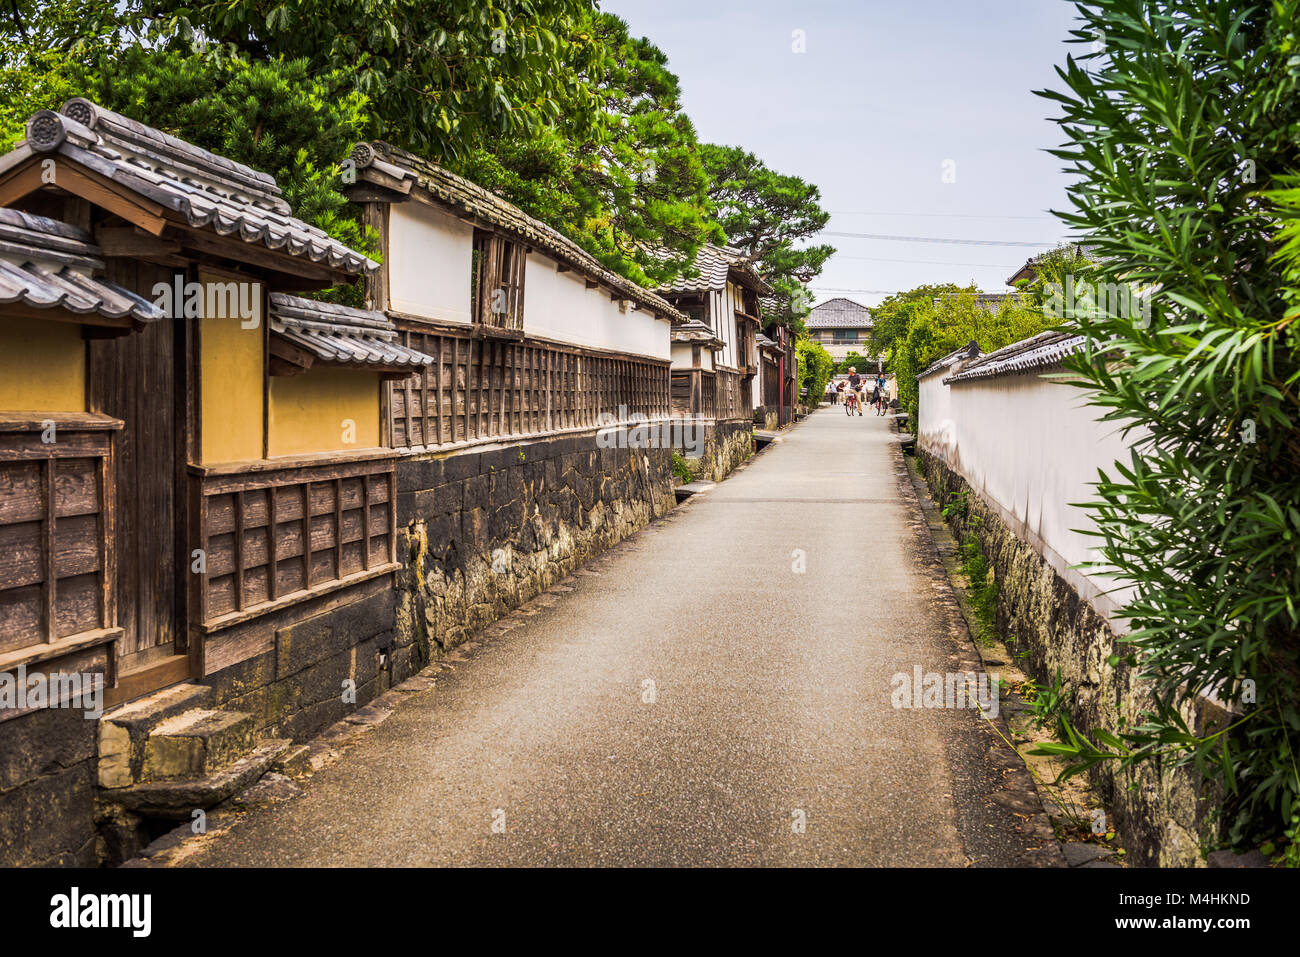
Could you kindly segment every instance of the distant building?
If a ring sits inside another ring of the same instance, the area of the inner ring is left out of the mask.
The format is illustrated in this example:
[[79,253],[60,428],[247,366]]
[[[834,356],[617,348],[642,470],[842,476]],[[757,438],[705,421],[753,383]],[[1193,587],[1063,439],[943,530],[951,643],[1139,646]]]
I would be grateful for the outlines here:
[[[1017,283],[1023,280],[1034,281],[1037,277],[1037,267],[1040,260],[1051,253],[1043,253],[1031,257],[1014,273],[1005,281],[1008,286],[1015,287]],[[1080,244],[1071,244],[1070,250],[1074,255],[1089,258],[1096,258],[1095,246]]]
[[873,323],[870,310],[859,303],[843,297],[836,297],[814,307],[805,319],[805,325],[811,339],[823,345],[834,360],[838,362],[846,358],[850,352],[865,354]]

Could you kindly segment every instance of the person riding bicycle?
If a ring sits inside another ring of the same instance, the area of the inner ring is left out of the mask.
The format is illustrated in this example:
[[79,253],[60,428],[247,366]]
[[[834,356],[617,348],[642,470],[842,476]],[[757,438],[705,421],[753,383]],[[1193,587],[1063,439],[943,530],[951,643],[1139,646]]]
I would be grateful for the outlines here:
[[855,367],[850,367],[849,370],[848,382],[849,388],[856,396],[859,417],[862,415],[862,377],[858,375]]

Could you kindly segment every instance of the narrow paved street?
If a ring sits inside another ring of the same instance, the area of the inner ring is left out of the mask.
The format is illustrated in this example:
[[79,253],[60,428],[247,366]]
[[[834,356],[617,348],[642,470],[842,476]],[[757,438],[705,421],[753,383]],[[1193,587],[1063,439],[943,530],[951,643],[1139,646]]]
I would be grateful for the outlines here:
[[889,701],[894,673],[959,671],[975,654],[952,623],[903,465],[885,418],[847,417],[836,407],[816,413],[740,472],[589,565],[564,586],[512,616],[509,630],[449,659],[434,689],[413,696],[334,764],[311,777],[293,800],[251,811],[231,831],[209,838],[184,863],[210,865],[1012,865],[1040,842],[1018,830],[1025,819],[990,799],[1002,783],[988,752],[995,739],[975,710],[896,710]]

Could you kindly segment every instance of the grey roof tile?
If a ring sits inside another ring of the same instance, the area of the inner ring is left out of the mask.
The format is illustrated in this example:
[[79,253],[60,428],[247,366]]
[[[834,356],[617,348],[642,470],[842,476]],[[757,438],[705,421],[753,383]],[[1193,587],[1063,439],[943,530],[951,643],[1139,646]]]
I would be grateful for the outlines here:
[[370,365],[398,370],[408,368],[415,371],[434,364],[435,358],[398,343],[398,331],[383,312],[359,310],[337,304],[321,302],[280,293],[271,293],[270,321],[272,332],[325,362]]
[[804,319],[806,329],[872,328],[874,324],[870,310],[865,306],[844,297],[835,297],[814,307]]
[[977,342],[973,340],[963,346],[938,359],[916,376],[917,379],[923,378],[943,369],[947,369],[960,360],[978,357],[980,353],[980,348]]
[[945,384],[1035,372],[1058,366],[1063,359],[1082,350],[1087,340],[1085,336],[1070,332],[1048,331],[1012,344],[985,355],[956,374],[943,380]]
[[65,102],[58,113],[42,109],[27,121],[27,138],[10,156],[19,159],[33,152],[63,154],[179,214],[190,227],[211,229],[220,235],[236,235],[244,241],[327,265],[332,269],[354,275],[379,268],[377,264],[329,236],[318,228],[293,217],[274,178],[78,97]]
[[698,319],[690,318],[684,322],[673,325],[671,333],[671,342],[697,342],[715,345],[721,347],[722,341],[710,326]]
[[729,275],[735,269],[744,283],[764,297],[772,291],[770,285],[759,276],[751,261],[742,250],[730,246],[722,247],[706,243],[700,249],[694,262],[694,267],[698,275],[690,277],[680,277],[670,285],[656,290],[663,295],[678,295],[724,289]]
[[0,304],[19,304],[38,309],[61,309],[80,315],[94,314],[113,319],[128,317],[134,322],[148,322],[163,318],[163,310],[149,301],[111,282],[93,276],[105,267],[89,234],[68,224],[10,209],[0,209]]

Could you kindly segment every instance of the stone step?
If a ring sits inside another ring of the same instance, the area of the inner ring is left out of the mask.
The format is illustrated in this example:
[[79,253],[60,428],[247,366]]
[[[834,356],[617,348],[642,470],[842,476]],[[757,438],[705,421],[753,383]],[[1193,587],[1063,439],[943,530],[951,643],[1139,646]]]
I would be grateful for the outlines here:
[[674,491],[678,502],[681,502],[695,494],[704,492],[714,487],[716,483],[709,481],[696,481],[676,487]]
[[196,709],[176,716],[157,725],[147,739],[141,781],[164,781],[202,778],[234,762],[248,753],[254,746],[254,716],[245,712]]
[[104,797],[131,811],[146,816],[189,821],[196,809],[208,809],[221,803],[258,781],[292,746],[291,739],[270,739],[260,743],[249,753],[216,772],[197,778],[147,782],[109,792]]
[[214,697],[214,690],[207,686],[185,683],[167,688],[141,699],[126,703],[103,714],[98,726],[99,744],[98,775],[100,786],[106,788],[126,787],[139,781],[144,762],[147,739],[159,724],[185,712],[210,707]]

